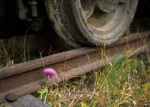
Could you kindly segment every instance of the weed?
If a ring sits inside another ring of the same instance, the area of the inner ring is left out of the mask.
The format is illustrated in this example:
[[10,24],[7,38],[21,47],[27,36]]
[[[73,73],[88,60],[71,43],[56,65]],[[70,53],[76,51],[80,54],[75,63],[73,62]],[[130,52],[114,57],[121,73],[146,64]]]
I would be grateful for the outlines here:
[[24,62],[27,61],[26,50],[26,44],[27,34],[33,25],[31,24],[27,29],[25,33],[24,40]]
[[[48,81],[47,80],[45,87],[41,89],[40,88],[37,92],[38,96],[39,94],[38,99],[44,102],[45,103],[46,103],[48,92],[48,84],[47,86]],[[50,103],[49,102],[49,104],[50,104]]]

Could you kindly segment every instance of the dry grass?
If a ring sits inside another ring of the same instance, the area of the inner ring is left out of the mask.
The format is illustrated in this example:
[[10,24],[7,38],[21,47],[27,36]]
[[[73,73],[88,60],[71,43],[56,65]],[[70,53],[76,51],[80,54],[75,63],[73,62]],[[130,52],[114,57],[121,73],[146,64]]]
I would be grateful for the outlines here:
[[53,106],[54,107],[98,107],[102,106],[119,107],[119,106],[124,107],[142,106],[147,104],[150,100],[150,70],[145,68],[145,67],[144,63],[140,60],[136,58],[131,58],[127,59],[118,59],[109,64],[103,68],[95,71],[95,72],[79,77],[73,79],[65,82],[58,86],[57,85],[50,87],[49,87],[47,95],[47,102],[48,104]]

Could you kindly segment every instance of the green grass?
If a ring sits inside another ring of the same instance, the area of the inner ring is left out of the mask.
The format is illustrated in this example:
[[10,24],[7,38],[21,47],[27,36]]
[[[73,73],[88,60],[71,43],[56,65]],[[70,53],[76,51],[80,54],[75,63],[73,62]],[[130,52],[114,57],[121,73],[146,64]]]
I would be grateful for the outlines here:
[[125,107],[142,106],[148,104],[146,103],[150,101],[150,70],[146,68],[144,63],[136,57],[132,58],[117,59],[112,62],[101,69],[95,71],[95,72],[79,77],[73,79],[65,82],[59,85],[60,86],[55,86],[49,87],[48,92],[44,95],[47,95],[47,101],[46,101],[49,105],[53,105],[55,107],[98,107],[102,106],[115,107]]
[[[137,59],[132,58],[130,59],[118,59],[113,62],[111,63],[113,64],[108,65],[103,68],[102,72],[98,71],[95,73],[96,77],[96,82],[95,80],[96,87],[100,92],[101,90],[103,94],[106,95],[107,102],[108,106],[118,106],[123,105],[134,106],[138,104],[137,99],[136,101],[136,97],[134,94],[138,86],[139,87],[141,88],[138,90],[142,90],[141,85],[140,87],[141,78],[142,78],[141,76],[145,76],[143,74],[143,72],[145,72],[144,67],[143,62]],[[138,71],[137,68],[142,65],[143,65],[142,68],[143,67],[141,71]],[[137,76],[139,76],[140,74],[140,77]],[[99,77],[101,78],[98,78]]]

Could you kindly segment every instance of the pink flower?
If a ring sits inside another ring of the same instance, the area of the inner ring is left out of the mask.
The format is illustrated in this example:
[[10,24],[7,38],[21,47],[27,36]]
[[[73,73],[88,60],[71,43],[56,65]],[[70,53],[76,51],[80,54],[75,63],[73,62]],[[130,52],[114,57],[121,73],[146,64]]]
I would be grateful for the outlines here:
[[43,69],[45,70],[43,71],[45,75],[52,76],[56,76],[56,71],[52,68],[45,68],[47,69]]

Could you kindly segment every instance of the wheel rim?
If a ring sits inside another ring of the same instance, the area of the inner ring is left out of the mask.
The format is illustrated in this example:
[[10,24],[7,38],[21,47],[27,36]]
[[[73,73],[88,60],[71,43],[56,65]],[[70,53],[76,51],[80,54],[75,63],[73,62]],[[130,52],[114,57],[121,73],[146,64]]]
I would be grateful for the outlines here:
[[[78,27],[83,30],[81,31],[82,33],[85,37],[89,38],[87,33],[84,33],[87,32],[92,35],[96,37],[95,38],[91,38],[90,42],[91,42],[101,45],[102,42],[99,44],[99,35],[102,41],[108,39],[107,40],[115,37],[117,35],[111,35],[111,31],[113,31],[117,32],[117,31],[115,31],[116,28],[124,24],[124,25],[129,26],[131,22],[132,21],[128,22],[123,21],[130,17],[128,17],[124,17],[125,14],[130,14],[126,16],[130,16],[131,19],[132,17],[133,19],[134,14],[127,13],[129,8],[130,7],[134,7],[133,5],[134,3],[135,7],[136,7],[138,0],[76,0],[74,7],[77,7],[73,9],[75,10],[73,11],[78,14],[75,16],[78,26]],[[118,31],[118,34],[119,35],[123,35],[121,33],[121,32]],[[134,11],[137,10],[133,8],[130,10]],[[117,40],[119,37],[119,36],[115,39]],[[120,15],[120,17],[117,16]],[[86,31],[84,32],[82,32],[82,31]],[[76,17],[77,16],[79,17]],[[115,40],[114,41],[115,43]],[[109,46],[109,43],[108,44]]]

